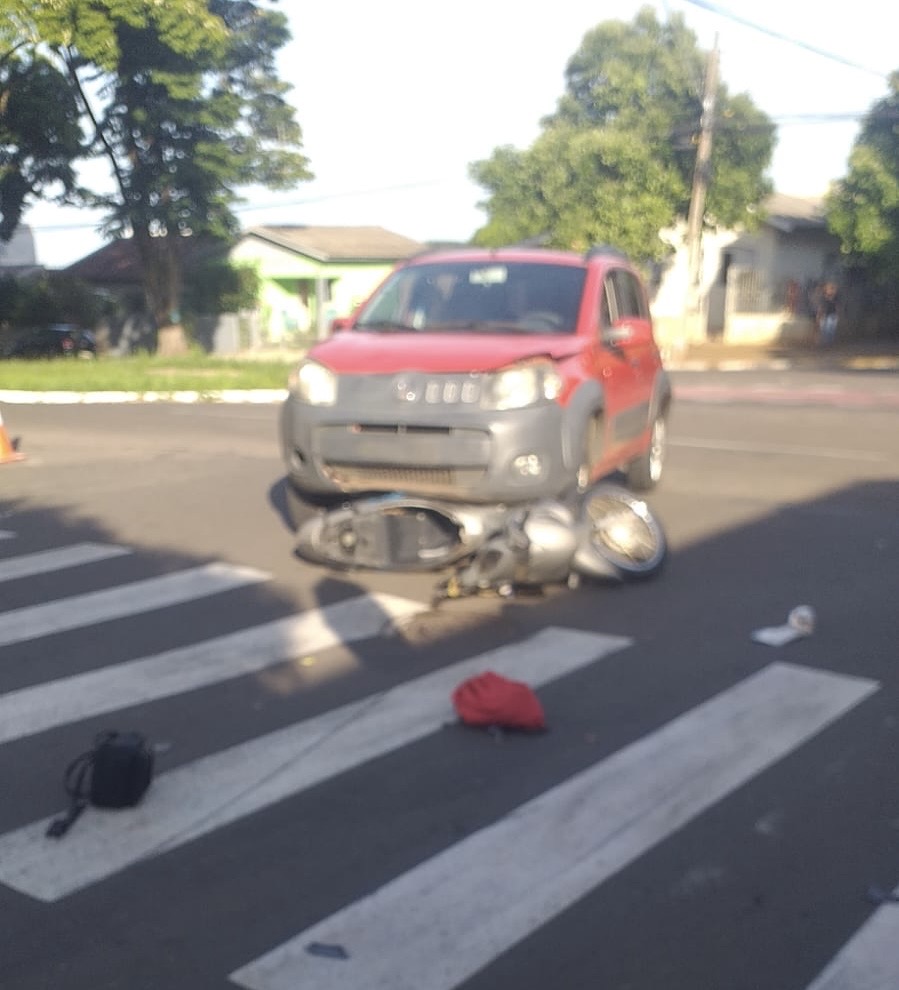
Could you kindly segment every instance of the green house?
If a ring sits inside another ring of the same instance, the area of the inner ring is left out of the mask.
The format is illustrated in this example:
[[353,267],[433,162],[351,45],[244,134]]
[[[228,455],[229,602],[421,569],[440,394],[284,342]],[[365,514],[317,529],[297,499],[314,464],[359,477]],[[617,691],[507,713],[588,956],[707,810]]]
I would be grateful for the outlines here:
[[291,225],[265,225],[245,230],[228,255],[233,264],[254,267],[260,276],[259,323],[262,337],[270,343],[291,344],[324,336],[332,319],[350,314],[357,304],[363,301],[398,262],[426,250],[424,244],[379,227],[334,227]]

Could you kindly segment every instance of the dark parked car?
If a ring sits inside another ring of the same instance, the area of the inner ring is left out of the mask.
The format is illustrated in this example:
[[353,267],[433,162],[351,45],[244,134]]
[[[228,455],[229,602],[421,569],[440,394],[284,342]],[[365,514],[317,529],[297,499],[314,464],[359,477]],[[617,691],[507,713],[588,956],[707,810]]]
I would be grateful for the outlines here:
[[469,249],[423,255],[400,265],[337,333],[313,347],[292,377],[281,420],[281,443],[290,486],[302,498],[377,491],[399,491],[470,502],[523,502],[555,496],[621,469],[634,489],[650,488],[661,478],[671,387],[656,345],[646,292],[637,270],[615,249],[595,248],[585,254],[511,248],[492,250]]
[[88,331],[82,330],[71,324],[54,324],[30,330],[20,335],[6,352],[9,358],[48,358],[64,356],[82,356],[93,357],[96,353],[96,342],[94,336]]

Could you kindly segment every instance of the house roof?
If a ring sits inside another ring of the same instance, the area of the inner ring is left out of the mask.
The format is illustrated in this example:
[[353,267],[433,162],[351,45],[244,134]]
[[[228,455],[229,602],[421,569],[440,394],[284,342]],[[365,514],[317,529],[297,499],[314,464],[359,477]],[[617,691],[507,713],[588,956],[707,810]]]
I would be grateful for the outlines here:
[[132,238],[121,238],[110,242],[64,269],[66,274],[90,282],[126,284],[134,283],[138,278],[139,268],[137,251]]
[[419,242],[376,226],[339,226],[265,225],[251,228],[244,233],[244,237],[255,237],[322,262],[333,261],[397,261],[421,252],[426,246]]
[[[140,282],[140,260],[134,240],[130,237],[115,239],[64,269],[65,274],[93,283],[112,285],[131,285]],[[205,237],[188,237],[182,239],[183,250],[187,259],[195,262],[207,255],[222,251],[221,242]]]
[[[293,225],[257,226],[243,232],[242,237],[255,237],[322,262],[333,261],[378,261],[395,262],[421,252],[426,245],[379,227],[320,227]],[[66,268],[66,274],[91,282],[110,285],[134,284],[140,280],[140,266],[136,247],[132,238],[121,238],[112,241]],[[194,252],[206,250],[208,243],[194,243],[192,238],[187,238]]]
[[823,199],[816,197],[799,197],[778,193],[774,193],[767,198],[762,205],[765,215],[765,222],[779,230],[789,233],[798,229],[826,228]]

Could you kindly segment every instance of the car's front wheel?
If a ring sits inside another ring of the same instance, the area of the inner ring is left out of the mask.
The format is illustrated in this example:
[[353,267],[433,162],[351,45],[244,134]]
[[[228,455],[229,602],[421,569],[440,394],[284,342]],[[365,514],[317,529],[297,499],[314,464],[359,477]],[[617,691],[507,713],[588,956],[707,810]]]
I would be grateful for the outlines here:
[[628,487],[637,491],[649,490],[656,486],[662,477],[667,446],[667,423],[663,414],[659,414],[653,422],[648,445],[642,453],[628,464],[625,472]]

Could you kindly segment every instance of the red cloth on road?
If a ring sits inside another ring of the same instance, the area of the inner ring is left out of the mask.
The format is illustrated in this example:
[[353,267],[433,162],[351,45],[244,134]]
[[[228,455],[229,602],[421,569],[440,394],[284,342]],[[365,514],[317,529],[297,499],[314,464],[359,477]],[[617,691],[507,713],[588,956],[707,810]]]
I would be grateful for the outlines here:
[[545,718],[541,703],[532,689],[527,684],[506,678],[493,672],[487,672],[471,677],[458,686],[453,693],[452,700],[459,718],[466,724],[485,727],[490,726],[531,731],[546,729]]

